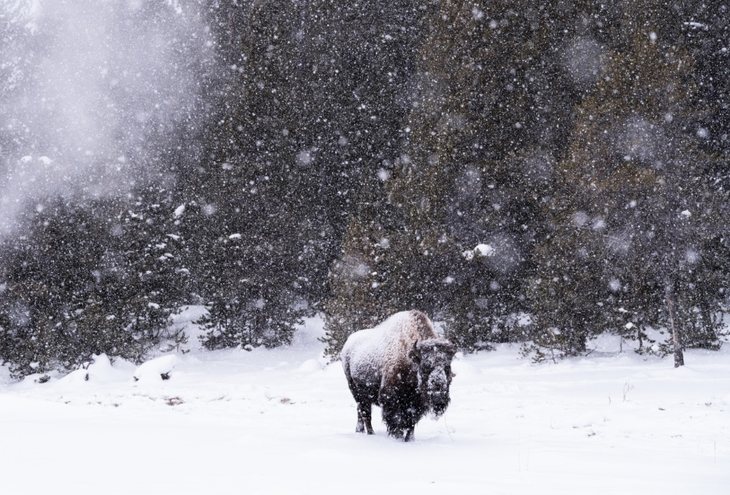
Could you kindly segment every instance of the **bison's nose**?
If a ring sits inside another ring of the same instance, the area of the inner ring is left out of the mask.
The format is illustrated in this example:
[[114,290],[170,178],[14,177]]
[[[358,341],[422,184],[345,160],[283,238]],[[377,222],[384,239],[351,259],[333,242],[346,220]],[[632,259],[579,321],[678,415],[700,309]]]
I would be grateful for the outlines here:
[[434,404],[444,404],[449,402],[449,396],[447,392],[443,391],[430,391],[429,396],[431,400]]

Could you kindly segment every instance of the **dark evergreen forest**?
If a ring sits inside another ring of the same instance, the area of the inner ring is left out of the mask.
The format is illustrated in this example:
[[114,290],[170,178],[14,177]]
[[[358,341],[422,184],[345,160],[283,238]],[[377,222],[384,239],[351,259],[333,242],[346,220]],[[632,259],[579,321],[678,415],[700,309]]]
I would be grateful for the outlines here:
[[[519,342],[534,360],[588,353],[590,339],[607,331],[638,342],[640,351],[673,355],[678,365],[684,348],[718,348],[723,338],[722,318],[730,303],[730,5],[719,1],[495,1],[183,0],[176,2],[119,2],[100,39],[122,42],[123,50],[71,47],[70,61],[80,56],[80,70],[99,67],[99,84],[44,87],[45,73],[79,75],[46,62],[56,31],[28,28],[10,15],[0,16],[0,356],[17,377],[56,368],[70,369],[101,353],[139,361],[152,349],[182,339],[169,328],[169,317],[189,305],[206,305],[204,345],[210,349],[288,345],[301,318],[322,312],[327,320],[326,350],[334,359],[348,334],[377,323],[395,311],[417,307],[443,323],[446,335],[465,351],[488,349],[495,343]],[[36,98],[39,88],[60,95],[57,102]],[[77,126],[47,125],[46,114]],[[115,146],[93,147],[92,134]],[[663,341],[646,333],[663,328]]]

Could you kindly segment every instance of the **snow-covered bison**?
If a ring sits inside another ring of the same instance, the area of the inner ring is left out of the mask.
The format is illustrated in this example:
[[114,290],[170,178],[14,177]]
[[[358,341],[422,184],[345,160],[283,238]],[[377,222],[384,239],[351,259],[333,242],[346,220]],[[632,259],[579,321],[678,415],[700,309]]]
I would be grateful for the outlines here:
[[455,346],[447,340],[438,337],[429,318],[422,312],[414,310],[396,313],[374,328],[357,331],[348,338],[341,352],[342,363],[349,387],[357,404],[357,432],[373,433],[371,422],[372,403],[382,407],[383,419],[389,435],[409,441],[413,439],[415,424],[428,412],[437,417],[444,413],[450,401],[449,389],[452,378],[451,362],[455,353]]

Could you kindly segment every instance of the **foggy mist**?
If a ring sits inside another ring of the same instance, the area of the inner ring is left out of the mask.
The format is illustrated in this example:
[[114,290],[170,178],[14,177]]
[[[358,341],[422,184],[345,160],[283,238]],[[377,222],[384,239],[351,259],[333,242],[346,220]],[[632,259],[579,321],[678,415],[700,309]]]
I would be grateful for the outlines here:
[[208,55],[211,45],[198,13],[171,1],[109,0],[1,0],[0,5],[0,76],[5,84],[0,115],[0,234],[13,228],[20,210],[32,202],[42,209],[44,199],[60,196],[75,200],[105,196],[124,196],[139,180],[154,180],[156,171],[147,156],[161,143],[172,124],[189,121],[193,125],[191,114],[200,95],[197,71]]

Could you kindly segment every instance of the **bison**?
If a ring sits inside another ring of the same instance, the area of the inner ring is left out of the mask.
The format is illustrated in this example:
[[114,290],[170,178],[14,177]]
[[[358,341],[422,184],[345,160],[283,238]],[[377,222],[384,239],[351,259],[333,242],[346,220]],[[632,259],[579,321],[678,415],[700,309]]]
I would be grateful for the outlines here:
[[372,404],[382,407],[383,420],[390,436],[408,441],[413,439],[415,425],[425,414],[430,413],[437,417],[444,413],[450,401],[449,389],[452,378],[451,362],[455,353],[455,346],[447,340],[438,337],[429,318],[420,311],[413,310],[396,313],[374,328],[357,331],[348,338],[341,352],[342,363],[349,387],[357,404],[357,421],[356,432],[374,433],[371,423]]

